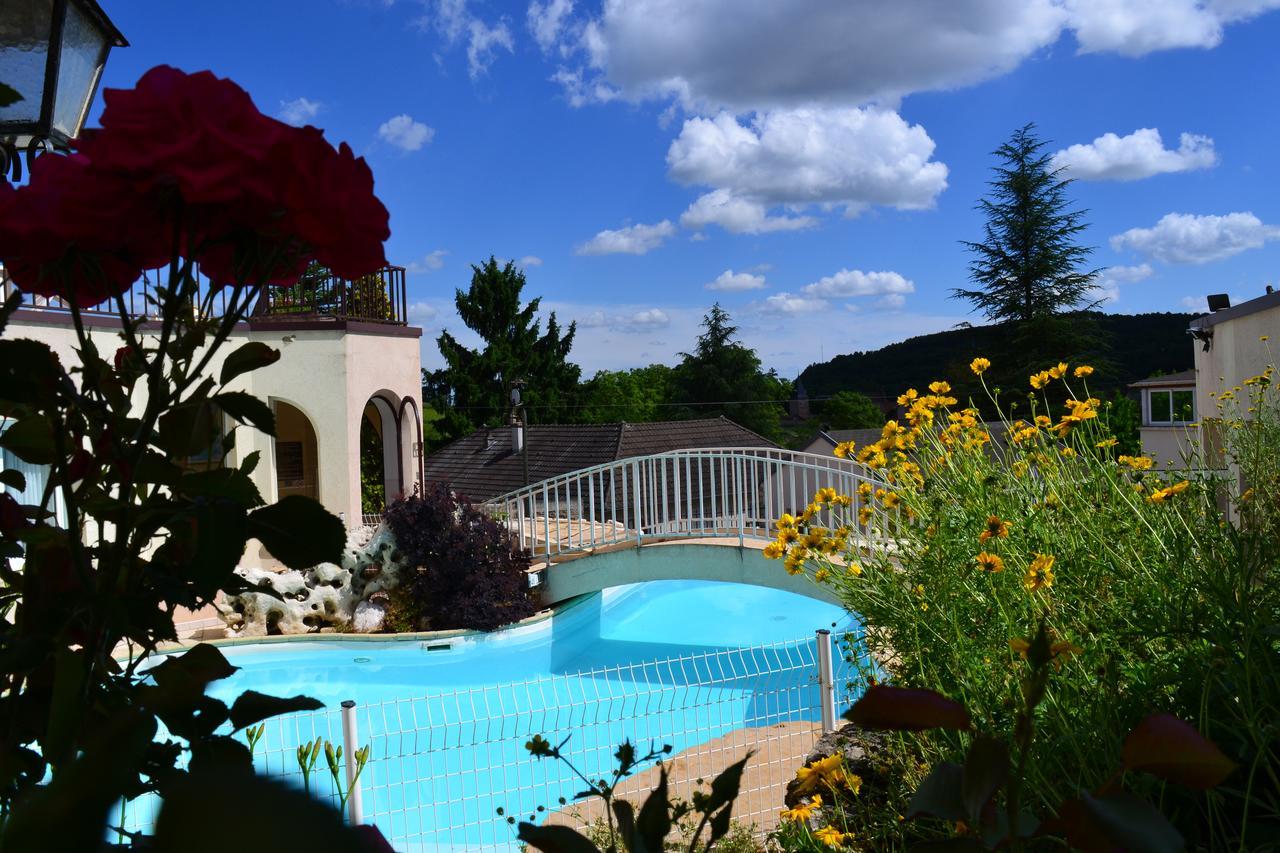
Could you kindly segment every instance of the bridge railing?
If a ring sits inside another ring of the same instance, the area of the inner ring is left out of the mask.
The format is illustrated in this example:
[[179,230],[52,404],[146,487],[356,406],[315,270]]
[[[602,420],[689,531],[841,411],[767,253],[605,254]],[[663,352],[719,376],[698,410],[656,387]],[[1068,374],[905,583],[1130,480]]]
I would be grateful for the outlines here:
[[[812,523],[834,528],[842,523],[852,528],[851,543],[868,548],[886,543],[902,520],[897,509],[887,510],[876,500],[865,502],[857,487],[866,482],[873,490],[887,487],[859,463],[834,457],[773,448],[720,448],[683,450],[619,460],[548,479],[488,501],[486,511],[505,522],[522,547],[549,560],[611,546],[684,538],[735,538],[739,541],[772,539],[776,534],[774,523],[783,513],[800,514],[820,487],[830,487],[853,498],[852,506],[837,511],[826,507]],[[859,518],[863,505],[870,509]]]

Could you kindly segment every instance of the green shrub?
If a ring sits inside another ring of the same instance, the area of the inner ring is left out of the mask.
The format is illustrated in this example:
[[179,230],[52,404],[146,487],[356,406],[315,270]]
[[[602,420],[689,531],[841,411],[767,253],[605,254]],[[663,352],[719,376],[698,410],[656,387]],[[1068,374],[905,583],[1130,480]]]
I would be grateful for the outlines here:
[[[1182,475],[1150,469],[1150,460],[1118,453],[1104,406],[1088,395],[1088,369],[1060,365],[1032,377],[1029,422],[1008,422],[1008,444],[994,448],[974,408],[959,409],[945,382],[903,395],[906,420],[887,424],[881,441],[866,448],[838,447],[837,454],[858,457],[887,481],[886,488],[847,497],[822,489],[804,514],[779,520],[780,539],[766,552],[834,587],[849,609],[865,618],[868,649],[894,684],[932,688],[966,705],[979,731],[1013,731],[1022,702],[1020,668],[1041,621],[1052,634],[1054,678],[1035,715],[1036,737],[1026,765],[1026,806],[1041,814],[1111,775],[1125,735],[1150,712],[1166,712],[1190,721],[1243,768],[1219,790],[1198,794],[1163,789],[1162,808],[1192,845],[1249,849],[1280,830],[1280,758],[1275,721],[1280,718],[1280,594],[1274,578],[1280,557],[1280,411],[1269,371],[1244,390],[1225,395],[1221,428],[1232,470]],[[909,739],[892,737],[889,761],[903,777],[900,797],[875,814],[855,815],[855,829],[891,835],[906,797],[933,764],[962,759],[967,735],[935,730]],[[897,539],[892,550],[858,550],[853,529],[871,524]],[[1043,393],[1066,391],[1066,412],[1055,417]],[[1195,447],[1186,467],[1210,469],[1211,456]],[[991,390],[990,405],[1007,412],[1007,395]]]

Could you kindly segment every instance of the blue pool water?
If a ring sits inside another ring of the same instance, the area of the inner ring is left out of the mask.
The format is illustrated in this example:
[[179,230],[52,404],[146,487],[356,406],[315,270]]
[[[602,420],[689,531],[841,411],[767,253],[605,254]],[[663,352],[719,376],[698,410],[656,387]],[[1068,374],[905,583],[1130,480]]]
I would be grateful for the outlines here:
[[[283,696],[305,694],[325,702],[326,710],[272,720],[254,758],[262,771],[301,783],[295,756],[297,745],[319,736],[341,743],[340,702],[354,700],[361,742],[371,745],[372,759],[361,780],[365,819],[377,824],[398,850],[514,849],[514,833],[497,811],[535,821],[581,787],[562,763],[531,759],[523,745],[534,733],[560,744],[584,773],[595,779],[611,767],[613,749],[625,738],[643,747],[670,744],[675,753],[736,730],[818,719],[814,630],[828,627],[837,638],[857,626],[840,607],[777,590],[715,582],[657,581],[611,589],[577,602],[543,621],[490,634],[431,640],[264,643],[223,648],[239,672],[210,692],[227,702],[246,689]],[[312,784],[323,795],[332,793],[322,757]],[[139,803],[129,823],[146,824],[149,808]]]

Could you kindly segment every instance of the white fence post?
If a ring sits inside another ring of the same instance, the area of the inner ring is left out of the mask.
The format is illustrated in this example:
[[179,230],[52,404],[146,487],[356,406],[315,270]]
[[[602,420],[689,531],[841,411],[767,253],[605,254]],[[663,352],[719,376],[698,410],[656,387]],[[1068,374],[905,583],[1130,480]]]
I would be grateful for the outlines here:
[[355,755],[360,746],[355,710],[356,704],[354,700],[345,700],[341,702],[346,779],[348,790],[348,798],[347,802],[350,822],[353,826],[363,824],[363,812],[361,791],[357,777],[358,769]]
[[819,698],[823,734],[833,732],[836,726],[835,692],[831,637],[829,629],[818,629],[816,633]]

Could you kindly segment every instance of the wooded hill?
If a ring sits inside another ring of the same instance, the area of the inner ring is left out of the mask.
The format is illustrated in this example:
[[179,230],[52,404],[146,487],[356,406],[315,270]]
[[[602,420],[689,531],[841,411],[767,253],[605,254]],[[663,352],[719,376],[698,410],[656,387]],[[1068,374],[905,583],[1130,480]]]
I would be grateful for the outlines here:
[[[845,390],[857,391],[876,399],[895,397],[908,387],[923,389],[931,381],[944,378],[960,389],[972,386],[974,378],[967,366],[974,357],[983,356],[993,361],[992,376],[999,375],[1013,387],[1026,388],[1025,377],[1010,376],[1006,368],[1016,365],[1021,372],[1027,359],[1018,353],[1012,324],[961,328],[912,338],[871,351],[840,355],[824,363],[810,365],[799,376],[810,398],[820,398]],[[1187,333],[1188,324],[1198,315],[1181,313],[1111,314],[1088,312],[1074,316],[1089,328],[1090,345],[1084,357],[1098,369],[1090,384],[1093,393],[1106,393],[1148,376],[1185,370],[1194,367],[1193,341]]]

